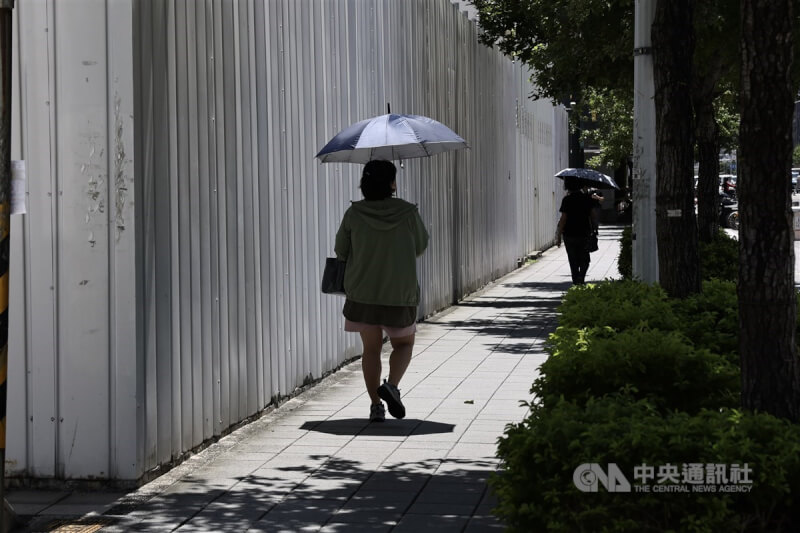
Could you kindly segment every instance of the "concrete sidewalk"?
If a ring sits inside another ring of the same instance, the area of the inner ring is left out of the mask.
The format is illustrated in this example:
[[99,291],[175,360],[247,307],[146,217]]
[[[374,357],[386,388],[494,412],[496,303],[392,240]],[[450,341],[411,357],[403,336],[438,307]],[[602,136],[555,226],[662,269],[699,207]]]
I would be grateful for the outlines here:
[[[564,247],[547,250],[539,260],[515,271],[475,295],[420,324],[413,360],[400,386],[408,418],[368,424],[369,399],[364,390],[359,362],[352,363],[313,388],[232,434],[131,494],[12,492],[7,497],[18,512],[37,515],[26,531],[287,532],[311,531],[478,532],[503,530],[502,524],[490,514],[493,502],[485,480],[497,468],[496,441],[507,423],[520,421],[526,413],[519,400],[530,400],[528,391],[546,354],[542,343],[555,326],[556,310],[564,291],[572,285]],[[599,251],[593,254],[587,281],[618,277],[616,261],[621,227],[602,227]],[[384,354],[384,374],[388,369],[388,350]]]

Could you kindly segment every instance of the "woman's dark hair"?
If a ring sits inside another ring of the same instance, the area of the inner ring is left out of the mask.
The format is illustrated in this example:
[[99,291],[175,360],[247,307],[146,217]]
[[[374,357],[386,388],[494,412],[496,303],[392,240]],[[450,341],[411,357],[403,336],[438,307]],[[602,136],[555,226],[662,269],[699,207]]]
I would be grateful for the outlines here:
[[391,197],[393,192],[391,185],[396,180],[396,168],[394,164],[389,161],[383,160],[371,160],[364,167],[360,184],[361,192],[367,201],[382,200]]
[[565,189],[572,192],[580,190],[581,186],[577,178],[570,176],[564,178],[564,183]]

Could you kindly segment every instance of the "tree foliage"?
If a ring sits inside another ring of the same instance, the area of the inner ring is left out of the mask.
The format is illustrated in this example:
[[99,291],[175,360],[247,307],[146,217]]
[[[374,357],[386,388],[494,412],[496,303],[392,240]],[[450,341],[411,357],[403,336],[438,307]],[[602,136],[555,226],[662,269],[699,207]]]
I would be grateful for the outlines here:
[[561,101],[571,95],[580,95],[588,88],[632,90],[633,57],[631,53],[633,46],[634,1],[627,0],[472,0],[473,5],[478,9],[482,43],[497,46],[503,53],[516,58],[528,65],[536,72],[536,82],[539,88],[535,96]]
[[633,139],[633,95],[631,91],[589,88],[583,96],[594,125],[592,129],[584,130],[582,136],[585,142],[601,146],[601,153],[588,161],[589,166],[595,167],[612,166],[626,160],[630,155]]

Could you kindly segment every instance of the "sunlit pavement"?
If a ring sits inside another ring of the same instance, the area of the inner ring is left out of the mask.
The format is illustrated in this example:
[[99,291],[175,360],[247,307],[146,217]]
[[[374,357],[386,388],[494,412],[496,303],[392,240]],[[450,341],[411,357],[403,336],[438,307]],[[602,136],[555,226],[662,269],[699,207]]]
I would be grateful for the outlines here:
[[[68,531],[100,531],[261,532],[337,531],[416,532],[470,532],[503,531],[503,525],[490,513],[493,503],[486,478],[499,468],[495,445],[506,424],[520,421],[527,412],[519,400],[529,400],[529,389],[545,356],[543,342],[556,325],[556,309],[571,279],[564,247],[548,249],[538,260],[504,277],[473,296],[420,324],[412,363],[400,386],[408,418],[370,425],[365,418],[369,409],[358,360],[256,421],[236,431],[135,492],[123,495],[13,491],[8,498],[37,516],[30,530],[43,531],[57,518],[82,516],[83,528]],[[598,252],[593,253],[587,281],[616,278],[621,227],[601,227]],[[388,356],[385,352],[383,369],[388,371]],[[75,519],[61,523],[78,525]]]

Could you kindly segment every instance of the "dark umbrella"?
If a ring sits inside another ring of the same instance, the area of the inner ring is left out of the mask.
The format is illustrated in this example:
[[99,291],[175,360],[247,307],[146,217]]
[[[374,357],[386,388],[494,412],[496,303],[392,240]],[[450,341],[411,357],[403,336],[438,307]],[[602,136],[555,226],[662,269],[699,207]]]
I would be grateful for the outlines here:
[[557,173],[555,177],[562,179],[569,177],[576,178],[579,183],[584,186],[599,188],[609,188],[620,189],[612,178],[600,172],[591,169],[581,168],[566,168]]

